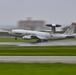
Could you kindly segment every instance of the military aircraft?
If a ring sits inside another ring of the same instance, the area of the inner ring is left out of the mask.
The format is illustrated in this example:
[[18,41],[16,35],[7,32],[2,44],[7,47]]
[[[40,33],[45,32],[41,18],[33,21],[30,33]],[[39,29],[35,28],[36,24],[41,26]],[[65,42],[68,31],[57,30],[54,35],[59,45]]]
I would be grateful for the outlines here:
[[72,23],[65,32],[61,34],[59,33],[51,33],[47,32],[35,31],[30,30],[16,29],[13,30],[9,33],[11,34],[16,37],[15,38],[17,41],[17,37],[22,37],[24,39],[37,39],[37,42],[40,42],[52,40],[62,39],[69,38],[74,38],[76,36],[74,35],[73,35],[76,24],[74,23]]

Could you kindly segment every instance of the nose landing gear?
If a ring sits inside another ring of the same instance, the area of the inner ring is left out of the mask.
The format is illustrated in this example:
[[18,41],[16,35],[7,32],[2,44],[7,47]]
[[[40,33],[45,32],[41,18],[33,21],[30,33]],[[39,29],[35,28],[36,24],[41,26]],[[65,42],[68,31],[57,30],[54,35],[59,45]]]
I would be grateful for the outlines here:
[[17,37],[15,37],[15,40],[17,40]]

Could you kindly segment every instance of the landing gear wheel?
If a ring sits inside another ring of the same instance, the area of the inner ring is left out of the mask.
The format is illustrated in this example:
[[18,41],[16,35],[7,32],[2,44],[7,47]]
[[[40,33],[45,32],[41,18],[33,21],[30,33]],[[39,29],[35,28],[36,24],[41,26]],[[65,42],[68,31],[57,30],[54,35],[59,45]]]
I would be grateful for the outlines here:
[[37,42],[47,42],[49,40],[42,40],[38,39]]
[[17,37],[15,37],[15,40],[17,40]]
[[42,41],[38,39],[37,42],[37,43]]
[[47,42],[49,40],[44,40],[42,41]]

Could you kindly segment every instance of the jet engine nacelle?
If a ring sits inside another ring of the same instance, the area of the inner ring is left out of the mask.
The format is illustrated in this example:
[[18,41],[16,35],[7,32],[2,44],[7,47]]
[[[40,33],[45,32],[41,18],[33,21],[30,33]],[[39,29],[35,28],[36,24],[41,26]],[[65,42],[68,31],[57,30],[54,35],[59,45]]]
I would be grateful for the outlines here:
[[23,40],[24,39],[30,40],[31,39],[31,35],[27,35],[29,36],[23,36]]

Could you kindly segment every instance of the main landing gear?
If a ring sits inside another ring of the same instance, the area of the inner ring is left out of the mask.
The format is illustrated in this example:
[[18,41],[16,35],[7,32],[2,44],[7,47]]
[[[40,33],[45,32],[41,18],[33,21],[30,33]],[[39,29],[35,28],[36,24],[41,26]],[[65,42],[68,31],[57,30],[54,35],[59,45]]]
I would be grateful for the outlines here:
[[45,40],[41,39],[43,40],[39,39],[38,38],[37,43],[42,42],[47,42],[49,40],[47,40],[43,39]]

